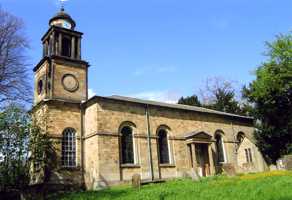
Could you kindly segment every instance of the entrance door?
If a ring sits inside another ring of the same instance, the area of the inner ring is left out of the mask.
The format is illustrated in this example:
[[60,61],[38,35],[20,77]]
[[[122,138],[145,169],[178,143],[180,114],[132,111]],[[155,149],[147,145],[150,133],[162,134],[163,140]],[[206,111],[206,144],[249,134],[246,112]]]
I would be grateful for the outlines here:
[[197,164],[198,174],[201,176],[206,176],[210,175],[210,166],[209,161],[208,148],[208,144],[196,144],[195,147],[196,156]]

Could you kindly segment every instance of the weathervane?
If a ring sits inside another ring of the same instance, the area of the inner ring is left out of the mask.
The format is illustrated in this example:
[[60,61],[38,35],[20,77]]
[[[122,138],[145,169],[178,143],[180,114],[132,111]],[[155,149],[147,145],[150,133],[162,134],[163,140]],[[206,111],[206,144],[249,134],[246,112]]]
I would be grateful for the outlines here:
[[61,5],[61,11],[64,11],[64,5],[66,1],[69,1],[67,0],[59,0]]

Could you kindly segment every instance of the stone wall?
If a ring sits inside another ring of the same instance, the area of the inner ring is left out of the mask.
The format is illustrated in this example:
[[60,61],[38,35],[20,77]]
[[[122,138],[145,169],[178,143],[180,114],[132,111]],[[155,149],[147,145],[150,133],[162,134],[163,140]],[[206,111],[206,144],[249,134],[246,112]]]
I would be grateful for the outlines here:
[[[265,164],[264,160],[258,149],[254,143],[253,144],[249,138],[244,138],[242,142],[239,144],[237,152],[237,171],[241,173],[254,172],[262,171],[266,169],[267,167]],[[246,150],[251,148],[252,162],[248,162],[248,161],[245,150]]]
[[[48,65],[49,65],[47,61],[45,61],[39,69],[35,72],[34,87],[34,103],[35,105],[45,98],[47,97],[46,85],[47,75]],[[43,89],[41,94],[38,94],[38,83],[41,79],[43,82]]]
[[[87,70],[85,66],[81,67],[75,67],[71,65],[59,64],[53,64],[54,76],[53,74],[54,79],[53,81],[52,98],[59,99],[64,99],[72,101],[77,101],[86,100],[87,96],[87,81],[86,83],[87,77]],[[78,87],[76,91],[72,92],[65,90],[62,81],[63,77],[67,74],[71,74],[75,76],[78,82]]]
[[[51,178],[50,176],[49,184],[79,185],[80,187],[84,184],[82,171],[81,160],[81,113],[80,104],[67,103],[60,101],[56,101],[52,100],[41,104],[34,108],[34,112],[38,117],[38,121],[42,121],[42,123],[46,124],[46,131],[49,133],[54,145],[56,155],[55,156],[55,165],[52,171]],[[61,165],[61,151],[63,131],[67,128],[73,128],[76,132],[76,162],[77,166],[73,168],[63,168]]]
[[[90,135],[90,139],[85,139],[86,149],[85,158],[86,162],[85,171],[87,175],[87,187],[90,189],[101,187],[131,180],[133,174],[140,174],[143,181],[151,179],[151,169],[147,134],[148,134],[146,113],[146,109],[145,105],[129,102],[98,98],[95,103],[91,103],[88,107],[86,111],[85,135]],[[250,141],[254,141],[253,134],[254,130],[251,119],[249,121],[211,114],[153,106],[149,106],[149,116],[151,141],[153,173],[155,179],[165,179],[181,177],[192,172],[186,142],[184,137],[186,133],[203,131],[214,137],[215,132],[219,130],[223,133],[223,138],[226,155],[226,162],[236,166],[238,161],[236,136],[238,132],[243,132]],[[125,123],[129,123],[133,125],[134,129],[134,144],[135,164],[130,166],[124,166],[120,164],[120,148],[119,144],[120,132],[121,126]],[[173,162],[168,165],[159,165],[158,159],[157,142],[157,130],[162,126],[168,128],[169,140],[171,155]],[[214,142],[211,146],[213,164],[216,165],[216,150]],[[263,162],[261,156],[255,164],[255,169],[260,172],[264,168],[258,163]],[[252,142],[248,144],[253,147],[256,157],[260,155],[257,151],[257,149]],[[98,159],[98,161],[93,162],[91,161]],[[95,123],[92,119],[96,119]],[[95,188],[91,188],[93,184]],[[92,173],[93,168],[95,173]]]

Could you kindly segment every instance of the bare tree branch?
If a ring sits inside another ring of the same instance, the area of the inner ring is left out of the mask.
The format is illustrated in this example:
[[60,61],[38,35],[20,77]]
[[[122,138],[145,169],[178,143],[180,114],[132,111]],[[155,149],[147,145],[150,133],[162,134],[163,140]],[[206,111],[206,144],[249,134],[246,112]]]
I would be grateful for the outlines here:
[[27,58],[25,54],[28,47],[28,42],[26,38],[23,33],[23,22],[18,18],[5,11],[0,8],[0,105],[8,101],[27,102],[31,102],[32,98],[32,92],[28,77],[29,68],[27,62]]

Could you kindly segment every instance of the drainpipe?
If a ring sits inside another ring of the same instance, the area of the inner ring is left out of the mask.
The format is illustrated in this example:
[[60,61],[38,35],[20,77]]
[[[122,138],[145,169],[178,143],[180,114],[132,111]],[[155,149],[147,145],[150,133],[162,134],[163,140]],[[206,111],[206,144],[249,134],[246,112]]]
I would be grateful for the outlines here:
[[151,132],[150,127],[149,112],[149,105],[147,104],[145,108],[146,119],[147,123],[147,130],[148,138],[147,136],[148,141],[149,157],[150,170],[151,176],[151,180],[154,180],[153,164],[152,155],[151,140]]
[[84,174],[84,120],[85,110],[85,106],[81,103],[80,107],[81,111],[80,113],[81,115],[81,128],[80,145],[80,159],[81,169],[83,180],[84,184],[85,183]]
[[233,121],[233,116],[231,119],[231,124],[233,136],[234,142],[234,147],[235,153],[234,151],[235,155],[235,160],[236,166],[238,164],[237,161],[237,153],[238,155],[237,149],[238,151],[237,146],[237,142],[236,144],[237,140],[234,130]]

